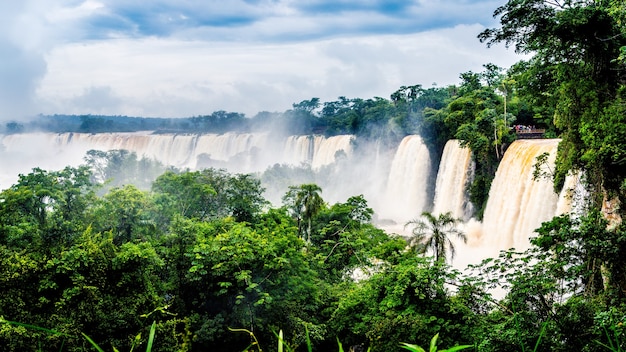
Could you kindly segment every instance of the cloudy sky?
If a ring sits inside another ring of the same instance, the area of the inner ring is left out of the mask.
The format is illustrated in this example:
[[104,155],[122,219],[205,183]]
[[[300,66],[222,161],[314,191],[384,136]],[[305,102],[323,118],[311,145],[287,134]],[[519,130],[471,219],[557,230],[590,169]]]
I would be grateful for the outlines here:
[[491,14],[505,0],[142,0],[1,0],[0,8],[0,120],[18,119],[37,114],[99,114],[170,117],[195,116],[219,110],[242,112],[251,117],[258,111],[284,111],[302,100],[318,97],[323,101],[331,101],[340,96],[366,98],[387,97],[402,85],[421,84],[426,87],[458,83],[460,73],[470,71],[479,72],[487,62],[506,67],[521,59],[504,47],[487,48],[475,38],[483,28],[497,25]]

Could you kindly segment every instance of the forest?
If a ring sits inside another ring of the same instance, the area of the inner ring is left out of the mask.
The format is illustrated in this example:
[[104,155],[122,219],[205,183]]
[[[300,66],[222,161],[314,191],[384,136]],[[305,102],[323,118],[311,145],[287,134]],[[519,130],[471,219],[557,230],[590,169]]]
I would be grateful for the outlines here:
[[468,191],[477,218],[481,217],[499,161],[517,136],[514,124],[544,129],[546,137],[560,139],[554,170],[541,171],[542,158],[537,159],[537,177],[549,177],[558,191],[569,173],[581,174],[587,194],[579,212],[556,217],[537,228],[528,251],[506,250],[463,273],[449,265],[455,250],[449,239],[465,237],[450,214],[419,213],[407,225],[413,235],[407,239],[381,230],[372,221],[375,214],[362,194],[329,205],[321,188],[314,183],[291,184],[278,206],[267,201],[261,181],[273,172],[299,172],[295,170],[268,170],[262,175],[232,173],[223,169],[179,170],[122,150],[88,152],[83,165],[56,170],[34,169],[0,194],[0,347],[12,351],[273,351],[280,340],[288,351],[391,351],[427,349],[434,336],[437,340],[430,350],[521,351],[624,351],[626,347],[626,225],[622,221],[626,199],[626,4],[621,0],[510,0],[493,12],[501,25],[484,30],[477,38],[486,45],[504,44],[529,57],[506,69],[485,63],[483,72],[461,72],[459,84],[445,87],[402,86],[387,98],[345,98],[323,103],[317,97],[297,103],[286,112],[261,112],[251,118],[225,111],[183,119],[170,119],[98,116],[41,116],[29,124],[8,122],[0,132],[7,134],[36,130],[89,133],[152,130],[163,133],[214,133],[267,130],[287,134],[348,134],[392,144],[411,134],[419,134],[436,154],[449,139],[457,139],[472,151],[476,174]]

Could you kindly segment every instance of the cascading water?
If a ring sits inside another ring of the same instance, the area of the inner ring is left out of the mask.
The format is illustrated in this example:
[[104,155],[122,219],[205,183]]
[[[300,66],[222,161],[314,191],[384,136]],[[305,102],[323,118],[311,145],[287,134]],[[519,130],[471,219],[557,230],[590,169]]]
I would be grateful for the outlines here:
[[434,215],[450,212],[454,218],[465,220],[469,220],[472,213],[472,207],[467,196],[467,186],[471,181],[474,169],[471,156],[471,150],[468,148],[463,148],[458,140],[449,140],[445,145],[437,175],[433,211]]
[[313,156],[313,136],[307,136],[291,136],[287,137],[283,154],[284,155],[283,162],[287,164],[294,165],[301,165],[299,164],[310,162]]
[[92,149],[106,151],[116,149],[124,149],[135,153],[140,157],[154,158],[164,164],[180,168],[223,167],[232,172],[258,172],[275,163],[285,163],[296,165],[306,162],[316,169],[334,162],[336,152],[343,150],[348,156],[351,152],[351,141],[353,136],[347,135],[330,137],[316,136],[293,136],[281,141],[268,139],[267,134],[247,133],[204,134],[199,135],[177,134],[153,134],[149,132],[137,132],[133,133],[101,133],[97,134],[75,133],[29,133],[0,136],[0,156],[2,160],[3,171],[0,177],[0,187],[4,188],[16,179],[17,174],[30,172],[30,168],[59,169],[69,165],[77,165],[81,163],[87,151]]
[[543,177],[533,180],[533,170],[538,156],[544,153],[549,153],[548,164],[553,165],[559,140],[553,139],[544,140],[517,140],[510,145],[500,163],[491,187],[484,215],[482,234],[482,243],[497,249],[515,248],[519,250],[527,249],[530,245],[529,238],[535,229],[540,227],[541,223],[550,219],[557,213],[557,206],[558,196],[553,190],[553,184],[551,179]]
[[397,150],[392,162],[387,184],[387,188],[384,201],[379,212],[381,217],[403,222],[419,217],[426,208],[429,203],[428,196],[428,180],[430,176],[431,161],[429,152],[421,137],[417,135],[412,135],[404,138],[401,142]]
[[354,137],[351,135],[343,135],[327,137],[317,135],[313,136],[304,135],[306,136],[292,136],[288,137],[285,143],[285,147],[283,152],[284,156],[283,159],[286,164],[297,165],[304,163],[309,163],[313,169],[318,169],[323,166],[331,164],[335,161],[335,154],[342,150],[347,156],[351,154],[352,150],[351,146],[351,142]]
[[[457,141],[449,141],[442,156],[436,186],[434,203],[429,198],[429,179],[431,175],[430,154],[421,137],[415,135],[404,138],[394,153],[380,152],[376,143],[358,143],[359,149],[352,150],[354,136],[348,135],[327,138],[320,136],[293,136],[282,139],[272,139],[263,134],[239,134],[235,133],[196,135],[152,134],[148,132],[91,134],[77,133],[31,133],[0,136],[0,189],[6,188],[17,179],[18,173],[27,173],[34,167],[52,170],[82,163],[85,153],[91,149],[103,150],[126,149],[142,156],[152,157],[168,165],[191,168],[213,166],[217,164],[198,164],[204,158],[221,162],[216,166],[228,168],[232,172],[250,172],[261,171],[276,163],[286,163],[297,166],[304,162],[317,169],[334,162],[337,151],[343,150],[347,156],[336,168],[324,173],[325,179],[319,181],[327,201],[343,201],[349,196],[364,194],[374,209],[378,219],[391,219],[402,226],[406,221],[419,217],[422,211],[432,209],[434,213],[450,211],[456,216],[468,220],[467,198],[463,196],[472,169],[469,149],[461,149]],[[513,246],[522,249],[529,246],[528,238],[541,223],[559,213],[568,212],[571,207],[567,197],[554,195],[551,180],[532,181],[532,171],[536,156],[547,151],[553,161],[558,140],[520,140],[513,143],[506,152],[493,182],[481,230],[472,242],[477,245],[505,249]]]
[[58,170],[68,165],[76,165],[80,164],[88,149],[68,147],[72,140],[71,134],[35,133],[28,133],[26,134],[13,134],[0,137],[0,189],[4,189],[8,187],[17,180],[18,174],[25,174],[31,171],[32,168],[37,167],[47,170]]
[[350,155],[351,151],[351,146],[350,144],[353,136],[349,135],[342,135],[338,136],[334,136],[326,138],[322,136],[316,136],[314,140],[314,150],[311,164],[312,168],[317,169],[323,166],[331,164],[335,161],[335,155],[338,151],[342,151],[346,153],[346,156]]
[[197,136],[197,142],[192,153],[192,157],[195,163],[189,166],[192,168],[198,168],[203,166],[200,161],[202,158],[206,158],[223,162],[227,162],[227,167],[233,172],[251,172],[258,171],[270,164],[266,163],[264,158],[260,158],[255,151],[260,149],[265,153],[275,153],[267,144],[267,134],[240,133],[227,133],[225,134],[205,134]]
[[586,201],[588,198],[588,193],[584,186],[582,173],[578,172],[574,173],[570,173],[566,176],[563,187],[559,195],[557,206],[556,215],[569,214],[576,216],[582,215],[586,209]]

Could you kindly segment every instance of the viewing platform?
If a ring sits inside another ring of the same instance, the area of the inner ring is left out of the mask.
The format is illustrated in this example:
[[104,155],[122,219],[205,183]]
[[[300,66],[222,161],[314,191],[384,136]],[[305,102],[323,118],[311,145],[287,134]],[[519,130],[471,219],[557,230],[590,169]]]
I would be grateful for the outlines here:
[[518,139],[539,139],[544,138],[544,135],[546,131],[545,129],[537,129],[533,127],[529,126],[517,125],[513,127],[517,136]]

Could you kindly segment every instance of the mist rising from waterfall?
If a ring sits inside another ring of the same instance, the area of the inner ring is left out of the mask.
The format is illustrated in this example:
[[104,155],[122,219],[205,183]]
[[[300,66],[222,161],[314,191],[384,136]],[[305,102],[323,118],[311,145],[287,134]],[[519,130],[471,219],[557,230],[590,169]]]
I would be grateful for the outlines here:
[[[482,224],[470,219],[471,207],[467,199],[467,186],[471,179],[473,167],[469,149],[461,148],[458,141],[449,141],[444,150],[439,167],[434,194],[428,190],[434,185],[429,151],[419,135],[406,136],[397,147],[383,147],[379,142],[362,140],[350,135],[327,137],[316,135],[272,137],[265,133],[185,134],[152,134],[148,132],[87,134],[81,133],[29,133],[0,136],[0,157],[2,164],[0,175],[0,188],[5,189],[17,180],[17,174],[30,172],[33,166],[55,171],[69,165],[77,166],[82,163],[86,152],[91,149],[102,150],[124,149],[134,152],[140,157],[149,157],[175,167],[192,169],[210,167],[225,168],[231,172],[267,174],[267,182],[278,183],[265,194],[276,205],[280,205],[280,199],[289,186],[302,183],[317,183],[323,190],[323,198],[330,203],[344,201],[351,196],[362,194],[374,210],[376,220],[390,219],[398,225],[394,232],[402,233],[404,223],[419,216],[424,210],[439,213],[451,211],[455,217],[463,218],[472,244],[500,249],[515,247],[522,249],[529,246],[528,238],[541,223],[560,213],[570,212],[573,207],[572,197],[565,191],[559,196],[553,192],[552,182],[548,179],[532,180],[532,172],[536,157],[545,152],[550,153],[549,164],[553,164],[558,140],[520,140],[512,143],[505,154],[494,179]],[[572,178],[568,178],[568,185],[580,188]]]
[[29,133],[0,136],[0,154],[3,164],[3,169],[0,187],[5,188],[17,180],[17,173],[27,173],[34,167],[41,167],[47,169],[60,169],[68,165],[80,165],[87,151],[92,149],[106,151],[117,149],[123,149],[135,153],[140,157],[152,158],[164,164],[182,169],[196,169],[210,167],[225,168],[232,172],[259,172],[276,163],[283,163],[292,165],[309,164],[316,170],[335,162],[336,152],[343,151],[344,156],[349,156],[352,150],[351,142],[354,137],[350,135],[343,135],[330,137],[318,136],[294,136],[283,138],[269,138],[267,133],[234,133],[193,135],[189,134],[152,134],[148,132],[135,132],[133,133],[100,133],[96,134],[78,133]]

